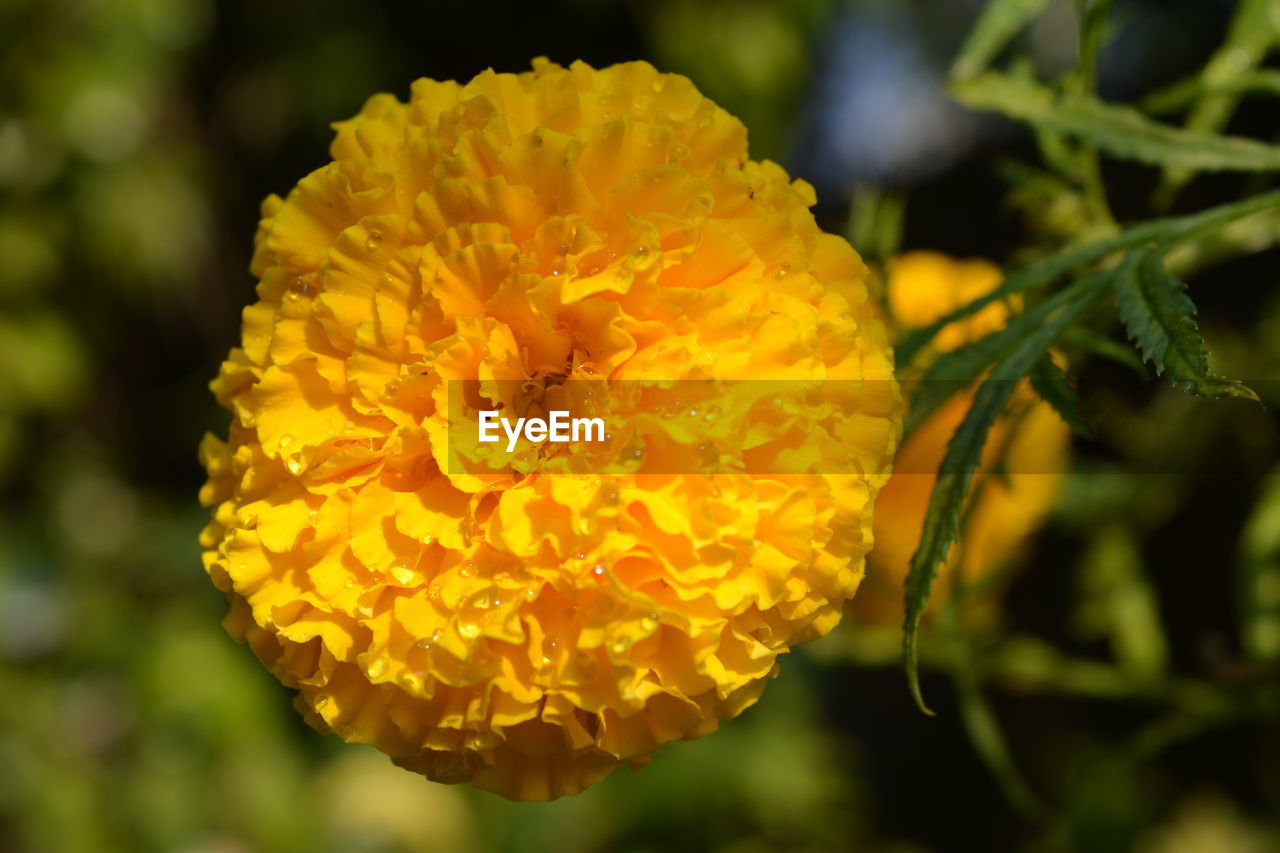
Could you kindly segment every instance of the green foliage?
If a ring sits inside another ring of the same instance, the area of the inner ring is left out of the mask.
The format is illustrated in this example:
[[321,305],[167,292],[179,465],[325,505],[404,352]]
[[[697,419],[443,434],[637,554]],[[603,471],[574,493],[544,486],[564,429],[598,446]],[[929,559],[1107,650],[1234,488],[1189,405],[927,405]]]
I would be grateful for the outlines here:
[[1134,225],[1111,236],[1070,247],[1009,273],[999,287],[988,294],[958,308],[927,327],[908,336],[894,350],[899,364],[910,363],[941,329],[953,322],[973,314],[990,304],[1014,295],[1049,285],[1074,269],[1087,267],[1117,252],[1154,242],[1174,242],[1191,238],[1259,212],[1280,210],[1280,190],[1275,190],[1185,216],[1154,219]]
[[[1095,92],[1095,63],[1116,20],[1108,2],[1076,2],[1080,26],[1077,66],[1053,81],[1037,81],[1023,57],[1014,57],[1009,70],[991,70],[992,62],[1048,4],[995,0],[987,5],[952,67],[952,92],[961,103],[1027,123],[1045,163],[1004,162],[1000,171],[1011,184],[1011,198],[1046,238],[1029,245],[998,287],[900,340],[895,352],[900,365],[913,365],[921,379],[911,386],[906,432],[910,436],[956,394],[976,385],[973,403],[945,449],[905,584],[902,659],[910,690],[919,708],[931,714],[921,694],[919,669],[923,660],[947,668],[955,685],[959,713],[975,749],[1014,806],[1033,819],[1060,814],[1068,838],[1089,838],[1088,816],[1104,806],[1084,788],[1073,790],[1059,806],[1041,804],[1024,778],[983,686],[987,677],[1093,697],[1141,696],[1173,707],[1167,716],[1140,730],[1113,756],[1095,762],[1112,785],[1139,772],[1142,763],[1187,738],[1246,719],[1275,719],[1280,701],[1274,689],[1235,690],[1229,685],[1191,683],[1176,676],[1156,579],[1146,572],[1142,529],[1153,521],[1126,517],[1132,498],[1104,497],[1106,481],[1072,480],[1068,488],[1093,496],[1073,510],[1088,519],[1079,532],[1089,543],[1077,565],[1079,604],[1073,624],[1082,640],[1106,639],[1114,665],[1070,660],[1031,638],[990,635],[979,645],[957,608],[977,593],[955,576],[942,629],[936,637],[921,624],[941,566],[966,544],[961,532],[982,494],[973,484],[993,425],[1003,416],[1015,385],[1024,381],[1080,435],[1100,441],[1140,426],[1133,418],[1118,424],[1084,419],[1075,374],[1094,357],[1168,377],[1176,388],[1198,397],[1260,399],[1254,388],[1213,373],[1188,286],[1181,278],[1280,242],[1280,191],[1267,187],[1280,166],[1280,145],[1223,133],[1245,93],[1280,94],[1275,70],[1259,67],[1277,42],[1275,3],[1242,1],[1226,40],[1200,73],[1144,100],[1141,107],[1102,101]],[[1273,666],[1280,657],[1280,588],[1275,485],[1269,482],[1244,532],[1237,585],[1242,646],[1257,665]],[[1162,211],[1181,187],[1204,171],[1252,175],[1242,192],[1193,213],[1115,222],[1100,162],[1105,157],[1160,168],[1150,211]],[[1196,434],[1198,418],[1231,424],[1230,415],[1190,414],[1196,404],[1162,396],[1157,401],[1173,413],[1163,421],[1165,451],[1185,459],[1207,440]],[[940,331],[1001,300],[1014,309],[1025,300],[1003,329],[947,353],[932,346]],[[1160,484],[1136,505],[1150,507],[1156,494],[1175,507],[1194,491]],[[1049,352],[1057,342],[1075,352],[1069,375]],[[1187,109],[1182,127],[1150,117]],[[1107,333],[1119,324],[1135,348],[1126,347]],[[1114,312],[1091,312],[1112,297]]]
[[1280,664],[1280,473],[1274,472],[1265,481],[1264,490],[1245,526],[1240,543],[1240,565],[1238,588],[1242,646],[1253,661]]
[[1225,136],[1165,125],[1148,118],[1133,108],[1105,103],[1095,97],[1068,92],[1056,94],[1052,89],[1006,74],[987,73],[973,79],[953,84],[952,91],[959,100],[973,108],[995,111],[1045,130],[1085,140],[1111,156],[1148,164],[1209,171],[1266,172],[1280,170],[1280,147],[1241,137]]
[[939,570],[958,534],[968,492],[990,430],[1011,396],[1018,382],[1025,377],[1066,329],[1081,319],[1106,292],[1110,276],[1095,274],[1077,281],[1043,304],[1042,320],[1018,339],[995,363],[988,378],[981,383],[968,413],[947,448],[927,511],[919,546],[913,556],[906,584],[906,615],[903,641],[905,665],[910,687],[918,705],[927,711],[919,688],[917,639],[920,621]]
[[1215,376],[1210,371],[1205,346],[1196,326],[1194,304],[1186,292],[1186,284],[1164,270],[1161,251],[1157,249],[1140,249],[1129,254],[1120,266],[1114,279],[1116,306],[1130,336],[1146,361],[1154,365],[1158,373],[1167,374],[1173,382],[1187,392],[1207,397],[1235,396],[1258,401],[1257,395],[1243,383]]
[[[1254,70],[1273,46],[1279,36],[1273,0],[1241,0],[1226,39],[1204,67],[1196,80],[1199,85],[1185,124],[1188,130],[1200,133],[1213,133],[1221,130],[1230,119],[1246,87],[1264,90],[1268,87],[1266,71],[1259,75]],[[1194,176],[1194,167],[1170,166],[1163,171],[1156,199],[1163,205],[1171,202],[1174,195]]]
[[956,79],[966,79],[980,73],[991,61],[1024,26],[1044,11],[1050,0],[992,0],[986,6],[971,30],[952,67],[951,75]]
[[1054,362],[1051,356],[1046,354],[1036,361],[1030,372],[1031,384],[1040,397],[1050,404],[1064,420],[1076,433],[1085,438],[1092,438],[1093,432],[1080,410],[1080,406],[1075,389],[1069,377]]

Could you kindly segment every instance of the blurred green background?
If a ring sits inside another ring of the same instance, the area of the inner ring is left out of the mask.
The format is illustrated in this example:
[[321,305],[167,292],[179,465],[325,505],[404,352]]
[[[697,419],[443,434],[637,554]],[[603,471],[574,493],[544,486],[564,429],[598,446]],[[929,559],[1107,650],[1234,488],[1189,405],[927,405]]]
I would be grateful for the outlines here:
[[[668,746],[643,773],[622,772],[579,796],[547,805],[516,805],[471,789],[436,785],[398,769],[375,751],[315,735],[294,714],[286,691],[219,626],[225,605],[199,568],[196,442],[228,422],[206,389],[253,293],[247,267],[259,200],[326,162],[330,122],[352,115],[372,92],[405,94],[417,76],[466,79],[487,67],[521,71],[535,55],[602,64],[641,57],[685,75],[750,126],[753,156],[775,158],[818,186],[823,224],[843,231],[852,199],[907,198],[903,246],[1002,259],[1074,228],[1071,198],[1049,206],[1030,184],[1007,193],[998,163],[1034,150],[1022,133],[949,104],[937,87],[980,2],[556,0],[520,4],[170,0],[0,0],[0,851],[765,850],[1028,850],[1280,851],[1280,733],[1273,690],[1279,671],[1243,654],[1251,641],[1238,577],[1280,577],[1280,509],[1274,417],[1252,406],[1194,400],[1106,362],[1086,365],[1080,385],[1100,430],[1003,605],[999,628],[983,638],[983,673],[994,712],[1032,789],[1053,806],[1047,814],[1013,807],[974,746],[951,691],[946,643],[935,643],[925,687],[938,718],[916,712],[897,666],[897,631],[850,626],[790,657],[758,706],[704,741]],[[1226,31],[1234,2],[1118,2],[1115,40],[1100,69],[1104,95],[1131,98],[1202,67]],[[1275,251],[1222,264],[1197,279],[1196,295],[1217,363],[1279,405],[1280,308]],[[1073,61],[1072,4],[1059,3],[1021,39],[1021,47],[1048,73]],[[1106,175],[1118,215],[1136,215],[1128,200],[1151,189],[1151,176],[1119,167]],[[1193,183],[1177,204],[1188,209],[1231,198],[1240,186],[1214,179]],[[1273,138],[1280,129],[1272,106],[1246,104],[1232,127]]]

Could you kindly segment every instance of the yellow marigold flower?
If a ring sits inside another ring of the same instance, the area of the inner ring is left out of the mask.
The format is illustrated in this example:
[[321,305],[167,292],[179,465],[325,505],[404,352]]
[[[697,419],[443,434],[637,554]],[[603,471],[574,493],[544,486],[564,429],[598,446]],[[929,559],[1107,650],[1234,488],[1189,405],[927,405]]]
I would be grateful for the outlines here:
[[[956,568],[957,550],[964,579],[970,584],[1015,559],[1018,551],[1041,525],[1057,495],[1069,463],[1070,430],[1053,409],[1025,387],[1019,387],[1009,412],[992,427],[975,480],[974,502],[968,511],[960,539],[939,574],[942,584]],[[902,585],[918,543],[928,503],[949,440],[963,420],[974,397],[972,392],[956,394],[903,443],[895,461],[896,473],[878,497],[874,525],[875,541],[866,588],[853,607],[866,621],[897,621],[902,611]],[[893,320],[903,330],[925,327],[959,307],[994,290],[1002,280],[1000,268],[986,260],[956,260],[935,252],[918,251],[903,254],[889,263],[888,300]],[[943,328],[934,343],[939,350],[950,351],[1003,328],[1009,318],[1009,306],[997,301],[966,319]]]
[[[286,685],[297,690],[296,705],[315,728],[379,747],[401,765],[445,782],[467,781],[514,799],[544,800],[581,790],[623,764],[639,765],[664,742],[700,736],[753,703],[789,647],[829,632],[860,580],[871,537],[871,511],[900,432],[901,406],[885,330],[870,312],[863,264],[844,240],[820,231],[809,211],[814,191],[772,163],[748,160],[745,128],[684,79],[636,62],[600,69],[538,60],[522,75],[483,73],[466,84],[417,80],[407,103],[377,94],[353,120],[337,123],[331,162],[264,204],[253,263],[260,300],[244,311],[243,335],[212,387],[234,416],[227,442],[207,436],[202,448],[212,520],[202,535],[206,570],[231,603],[227,624]],[[585,377],[616,379],[778,378],[867,380],[855,414],[841,423],[856,473],[824,476],[622,474],[454,473],[448,463],[446,386],[450,380],[518,380],[535,387]]]
[[[895,323],[906,329],[923,328],[993,290],[1003,280],[999,268],[984,259],[960,260],[932,251],[912,251],[891,259],[888,265],[889,288],[888,293],[889,309]],[[945,326],[934,339],[934,346],[941,351],[951,351],[1004,327],[1009,317],[1009,304],[997,300],[970,316]]]

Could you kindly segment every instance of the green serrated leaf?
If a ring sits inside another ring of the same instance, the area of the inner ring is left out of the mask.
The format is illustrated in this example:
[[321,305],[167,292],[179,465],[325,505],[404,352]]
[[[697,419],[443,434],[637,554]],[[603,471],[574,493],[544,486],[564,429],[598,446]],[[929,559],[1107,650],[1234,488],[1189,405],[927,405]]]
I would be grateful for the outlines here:
[[1010,40],[1049,5],[1049,0],[990,0],[973,26],[951,69],[951,76],[955,79],[965,79],[981,72]]
[[1213,375],[1209,369],[1207,353],[1195,320],[1196,307],[1186,292],[1186,284],[1164,270],[1162,250],[1149,248],[1132,251],[1122,262],[1114,279],[1117,309],[1129,336],[1145,360],[1153,364],[1159,374],[1166,375],[1182,390],[1204,397],[1240,397],[1260,402],[1256,394],[1243,383]]
[[1159,166],[1174,166],[1201,171],[1263,172],[1280,170],[1280,148],[1248,138],[1224,136],[1170,126],[1151,120],[1133,108],[1103,102],[1085,93],[1073,92],[1057,95],[1052,90],[1028,80],[989,72],[952,85],[952,93],[963,103],[972,108],[999,112],[1009,117],[1032,124],[1039,129],[1070,135],[1092,143],[1111,156]]
[[1036,361],[1031,370],[1030,377],[1032,386],[1039,396],[1053,407],[1066,423],[1078,434],[1087,439],[1093,438],[1093,431],[1081,413],[1075,390],[1069,379],[1053,361],[1050,356],[1046,355]]
[[1036,262],[1008,276],[998,288],[939,319],[929,326],[910,335],[894,349],[897,364],[908,364],[937,333],[951,323],[975,313],[993,302],[1046,285],[1070,271],[1098,261],[1113,253],[1156,241],[1169,243],[1187,238],[1261,211],[1280,208],[1280,189],[1185,216],[1163,218],[1142,223],[1113,236],[1074,247]]
[[1017,383],[1026,376],[1037,359],[1043,355],[1063,331],[1085,314],[1105,292],[1111,274],[1099,273],[1081,279],[1056,296],[1062,299],[1055,312],[1033,327],[1006,351],[992,369],[989,378],[980,385],[967,415],[949,443],[930,498],[919,543],[913,556],[905,584],[904,665],[911,692],[921,710],[931,714],[924,701],[919,686],[917,645],[919,624],[940,568],[958,535],[968,492],[991,427],[1005,406]]

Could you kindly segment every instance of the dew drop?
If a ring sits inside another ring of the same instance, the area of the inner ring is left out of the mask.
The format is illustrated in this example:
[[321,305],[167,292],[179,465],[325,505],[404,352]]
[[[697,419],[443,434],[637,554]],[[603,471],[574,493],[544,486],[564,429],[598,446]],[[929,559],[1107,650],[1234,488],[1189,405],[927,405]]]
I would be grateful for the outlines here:
[[660,626],[659,616],[656,612],[651,612],[641,619],[641,628],[647,632],[653,632]]
[[415,585],[421,582],[422,578],[421,574],[409,567],[407,563],[399,563],[391,569],[391,573],[394,580],[399,584],[403,586],[410,586]]
[[648,256],[650,250],[647,244],[639,244],[634,250],[635,257],[642,260]]
[[366,242],[366,246],[367,250],[372,251],[376,250],[383,240],[383,236],[381,232],[376,230],[372,230],[368,234]]
[[286,467],[289,473],[296,476],[304,470],[305,466],[301,459],[294,457],[286,461]]
[[407,693],[414,694],[418,693],[422,686],[422,678],[411,672],[406,671],[401,673],[397,680],[400,685]]
[[441,592],[440,585],[437,583],[432,583],[428,589],[428,598],[432,600],[436,600],[440,598]]
[[778,268],[775,274],[775,278],[781,279],[785,277],[789,272],[792,265],[788,262],[783,262]]
[[290,285],[290,292],[297,296],[304,296],[308,294],[310,290],[310,286],[303,277],[297,276],[292,279]]
[[282,448],[289,446],[294,441],[294,437],[290,434],[285,434],[280,437],[279,442],[279,446]]
[[327,707],[330,701],[330,696],[322,694],[315,697],[313,701],[313,706],[316,711],[320,711]]
[[372,679],[376,679],[383,675],[387,668],[387,663],[386,659],[380,656],[375,656],[367,661],[365,665],[365,672],[368,678]]
[[614,640],[611,647],[612,652],[616,655],[625,655],[630,648],[632,640],[629,637],[623,636]]
[[464,638],[473,639],[479,635],[480,631],[480,626],[472,621],[462,621],[458,627],[459,632]]
[[593,568],[592,571],[595,576],[600,577],[605,574],[605,565],[601,562],[597,562]]
[[472,577],[475,573],[475,566],[473,560],[466,560],[459,569],[459,574],[464,577]]
[[534,147],[540,147],[543,143],[543,137],[539,134],[533,134],[531,138],[531,142]]

